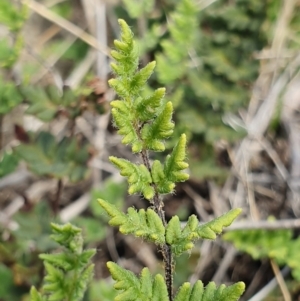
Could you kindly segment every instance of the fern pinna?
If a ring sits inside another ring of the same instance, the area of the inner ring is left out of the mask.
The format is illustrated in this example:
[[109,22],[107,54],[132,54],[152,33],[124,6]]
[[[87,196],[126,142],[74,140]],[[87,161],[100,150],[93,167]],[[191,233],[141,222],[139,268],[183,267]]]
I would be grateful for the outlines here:
[[148,151],[161,152],[165,150],[164,140],[172,136],[174,127],[172,120],[173,108],[172,103],[164,101],[165,88],[159,88],[146,97],[144,91],[148,79],[153,72],[156,62],[151,62],[141,69],[138,68],[139,60],[137,48],[133,38],[133,34],[129,27],[124,20],[119,20],[121,31],[121,39],[114,41],[116,50],[111,51],[111,56],[116,60],[111,65],[116,77],[108,82],[120,98],[111,103],[113,119],[119,134],[123,136],[122,143],[131,146],[132,152],[140,155],[141,163],[135,164],[122,158],[110,157],[110,161],[120,170],[121,175],[127,178],[129,186],[129,194],[139,193],[149,201],[151,208],[136,210],[130,207],[125,214],[115,206],[103,200],[98,201],[110,217],[110,225],[119,227],[120,232],[124,234],[131,234],[149,240],[157,245],[163,256],[165,275],[152,276],[147,268],[143,269],[139,277],[112,262],[108,262],[108,267],[113,278],[116,282],[115,288],[121,292],[114,300],[119,301],[134,301],[138,300],[149,301],[203,301],[236,301],[244,291],[244,283],[240,282],[228,287],[222,285],[218,287],[212,282],[205,287],[199,279],[193,286],[189,283],[183,283],[174,296],[173,282],[174,256],[178,256],[193,248],[195,241],[200,238],[213,239],[222,231],[223,227],[229,226],[240,213],[240,209],[234,209],[220,217],[201,225],[195,215],[190,216],[185,226],[182,228],[179,218],[175,215],[168,223],[165,218],[163,195],[174,191],[175,183],[186,181],[189,177],[185,170],[188,166],[186,159],[186,136],[182,134],[172,152],[162,164],[158,159],[150,163]]

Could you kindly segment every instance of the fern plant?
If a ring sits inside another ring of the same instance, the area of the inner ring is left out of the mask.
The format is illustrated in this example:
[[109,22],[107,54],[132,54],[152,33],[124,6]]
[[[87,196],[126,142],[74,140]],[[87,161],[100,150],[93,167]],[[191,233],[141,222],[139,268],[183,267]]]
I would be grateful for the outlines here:
[[185,171],[188,166],[186,159],[186,136],[182,134],[170,155],[168,155],[163,163],[158,160],[150,161],[149,151],[160,152],[165,150],[164,140],[172,136],[174,128],[172,120],[173,108],[172,103],[164,101],[165,88],[159,88],[149,95],[144,96],[143,90],[155,67],[155,62],[151,62],[142,68],[138,69],[139,59],[132,32],[124,20],[119,20],[121,31],[121,39],[114,42],[116,49],[110,53],[115,60],[111,65],[116,77],[108,82],[120,98],[111,103],[114,124],[123,138],[122,143],[131,146],[132,152],[138,154],[141,159],[141,163],[133,163],[124,159],[111,156],[110,160],[120,171],[121,175],[127,178],[129,186],[129,194],[139,193],[149,201],[150,208],[137,210],[132,207],[125,213],[111,203],[101,199],[98,201],[110,217],[110,225],[119,227],[120,232],[124,234],[132,234],[137,237],[141,237],[157,245],[163,256],[165,274],[152,276],[147,268],[142,269],[140,277],[112,262],[106,263],[113,278],[116,282],[115,288],[121,292],[114,300],[157,300],[161,301],[224,300],[237,300],[244,291],[244,283],[240,282],[227,287],[223,285],[218,287],[213,283],[209,283],[205,288],[199,279],[193,286],[189,283],[184,283],[174,295],[173,285],[174,257],[192,249],[196,240],[201,239],[215,239],[217,234],[221,233],[223,228],[230,225],[240,212],[240,209],[234,209],[220,217],[201,225],[195,215],[190,216],[185,226],[182,228],[178,216],[172,217],[170,221],[166,221],[164,209],[163,195],[174,192],[175,182],[185,182],[189,176]]
[[83,238],[81,234],[81,229],[69,224],[63,225],[51,224],[53,232],[52,239],[65,248],[64,252],[53,254],[41,254],[39,258],[43,259],[47,274],[45,280],[41,293],[40,294],[34,286],[29,293],[31,297],[30,301],[77,301],[82,300],[84,294],[87,286],[93,275],[94,265],[90,262],[97,250],[93,249],[83,250]]
[[300,245],[300,238],[293,239],[293,232],[289,229],[282,229],[274,231],[268,230],[260,229],[258,230],[238,230],[229,232],[222,236],[224,239],[233,243],[238,250],[248,253],[254,260],[268,258],[273,260],[280,265],[287,265],[291,268],[293,277],[299,281],[300,279],[300,255],[299,251]]

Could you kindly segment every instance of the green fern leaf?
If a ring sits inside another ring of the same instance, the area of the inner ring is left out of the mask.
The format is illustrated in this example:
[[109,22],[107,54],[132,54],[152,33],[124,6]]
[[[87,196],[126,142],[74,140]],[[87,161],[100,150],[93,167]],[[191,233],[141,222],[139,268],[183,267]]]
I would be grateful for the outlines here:
[[151,76],[156,65],[156,63],[157,62],[153,61],[149,63],[144,67],[137,72],[135,74],[132,78],[130,82],[129,91],[131,96],[135,97],[135,96],[139,95],[140,91],[142,91],[143,90],[148,79]]
[[161,105],[162,104],[162,100],[165,94],[165,88],[160,88],[156,90],[155,90],[151,96],[144,98],[141,97],[136,100],[135,104],[135,108],[139,118],[142,122],[148,121],[154,118],[158,113],[158,109]]
[[171,247],[175,255],[179,255],[186,251],[192,249],[194,245],[194,241],[201,238],[212,239],[216,239],[216,234],[220,234],[222,232],[223,228],[229,226],[233,221],[240,213],[242,209],[233,209],[227,213],[207,223],[200,225],[198,219],[194,214],[190,216],[187,223],[183,229],[181,229],[181,225],[178,216],[173,216],[169,222],[166,229],[166,241]]
[[217,291],[215,295],[216,300],[225,301],[234,301],[238,300],[244,291],[245,289],[245,285],[243,282],[239,282],[227,287],[225,285],[221,285]]
[[155,151],[164,151],[165,149],[164,143],[160,140],[168,138],[172,135],[174,126],[172,119],[173,107],[171,102],[168,102],[153,122],[152,124],[145,124],[141,132],[142,138],[147,149]]
[[41,254],[39,258],[43,259],[46,271],[45,282],[42,290],[44,294],[38,294],[34,288],[31,289],[31,301],[56,301],[67,300],[78,301],[82,300],[84,294],[87,286],[93,275],[94,266],[91,262],[91,258],[96,253],[95,249],[82,250],[83,239],[81,233],[81,229],[69,224],[63,225],[51,224],[53,233],[52,238],[62,246],[66,248],[65,252],[53,254]]
[[[204,290],[204,286],[202,282],[203,281],[198,280],[194,285],[191,292],[190,296],[190,300],[188,301],[201,301],[201,297],[203,294]],[[178,301],[177,299],[176,301]]]
[[152,163],[151,173],[153,181],[156,185],[159,192],[159,193],[163,194],[164,193],[168,193],[172,192],[175,186],[175,183],[167,179],[162,165],[160,161],[156,160]]
[[[116,40],[115,39],[114,44],[117,50],[113,50],[111,53],[112,57],[116,60],[117,64],[114,63],[111,65],[116,74],[122,77],[124,76],[131,77],[135,72],[138,66],[138,58],[137,51],[135,43],[133,39],[133,34],[129,27],[124,20],[118,20],[121,28],[121,36],[120,41]],[[109,81],[110,85],[112,83]]]
[[152,297],[149,301],[165,301],[169,300],[169,298],[165,281],[162,275],[158,274],[159,275],[156,275],[153,282]]
[[196,230],[199,236],[199,237],[209,239],[215,239],[216,238],[216,234],[220,234],[222,231],[224,227],[228,227],[241,212],[242,210],[239,208],[235,208],[237,209],[233,209],[219,217],[211,221],[201,225]]
[[141,289],[141,293],[147,298],[151,298],[152,294],[152,289],[153,283],[152,276],[149,270],[150,269],[144,268],[141,273],[140,281],[141,285],[140,284]]
[[[188,301],[190,300],[191,288],[191,284],[186,282],[180,287],[174,299],[174,301]],[[196,300],[199,300],[199,296],[198,294],[198,299]]]
[[44,260],[48,263],[61,269],[65,271],[69,271],[72,270],[75,264],[76,260],[76,256],[69,256],[69,254],[63,253],[60,253],[56,254],[41,254],[40,253],[39,258]]
[[174,148],[171,155],[167,156],[166,162],[163,167],[161,163],[157,160],[153,162],[151,173],[153,181],[156,185],[157,189],[160,193],[168,193],[172,192],[175,186],[175,182],[181,182],[186,181],[189,177],[188,173],[181,172],[188,167],[188,164],[184,161],[186,156],[185,150],[186,144],[186,135],[182,134],[177,144]]
[[[111,106],[113,107],[112,112],[115,124],[118,129],[118,134],[124,136],[123,140],[122,141],[123,144],[132,144],[132,150],[135,152],[140,152],[142,147],[142,144],[139,139],[135,127],[132,125],[136,122],[134,122],[134,116],[131,109],[131,104],[124,101],[115,100],[117,101],[111,101]],[[135,148],[138,143],[139,147],[137,149]]]
[[217,288],[215,283],[211,282],[204,288],[203,284],[199,279],[194,285],[192,289],[190,283],[184,283],[179,289],[173,301],[234,301],[238,300],[243,293],[245,289],[245,285],[243,282],[239,282],[233,285],[226,287],[224,284]]
[[76,283],[72,282],[72,288],[73,286],[72,292],[73,292],[71,301],[72,300],[78,300],[78,301],[82,300],[85,292],[89,283],[90,283],[93,278],[94,272],[94,264],[90,264],[87,268],[83,270],[83,271],[80,275],[79,279]]
[[162,276],[157,274],[153,279],[148,269],[144,268],[142,271],[140,279],[130,271],[124,269],[112,262],[108,262],[107,265],[112,277],[117,283],[113,286],[118,290],[122,291],[115,299],[115,301],[133,301],[137,300],[150,301],[169,301],[166,285]]
[[111,156],[109,158],[112,163],[120,169],[120,174],[128,178],[129,187],[128,191],[130,195],[136,193],[141,192],[145,198],[149,200],[153,198],[154,194],[154,190],[152,186],[151,187],[152,181],[151,175],[146,166],[142,164],[138,165],[134,164],[127,160],[118,158]]
[[46,299],[41,296],[41,294],[37,291],[35,287],[31,287],[30,294],[30,301],[46,301]]
[[[190,227],[187,225],[185,227],[182,231],[180,223],[178,216],[173,216],[171,220],[169,222],[166,229],[166,241],[171,247],[174,254],[178,256],[184,252],[189,250],[193,248],[194,244],[193,243],[194,240],[199,238],[199,237],[195,231],[195,229],[191,229],[190,231],[185,230]],[[196,218],[195,216],[191,216],[189,219],[188,223],[189,224],[192,219]],[[197,219],[197,223],[198,225],[198,221]]]
[[186,143],[186,135],[182,134],[177,144],[174,148],[171,155],[168,156],[164,167],[164,172],[167,178],[171,181],[176,182],[181,181],[185,181],[189,178],[188,174],[181,172],[183,170],[187,168],[188,164],[184,161],[186,157],[186,151],[185,153]]
[[66,247],[68,249],[77,254],[82,253],[83,241],[81,234],[82,230],[80,228],[76,227],[69,223],[62,225],[51,223],[51,226],[53,233],[50,237],[59,244]]
[[[46,262],[44,263],[47,273],[45,280],[46,284],[43,287],[44,291],[47,292],[55,294],[55,295],[60,294],[63,296],[62,284],[64,283],[64,274],[61,270]],[[63,297],[60,298],[63,299]]]
[[171,37],[167,40],[164,40],[161,44],[164,52],[155,56],[158,64],[157,70],[158,78],[161,83],[168,84],[173,83],[180,78],[187,72],[190,58],[189,57],[189,50],[195,43],[197,31],[197,17],[198,9],[193,0],[183,0],[178,3],[175,11],[171,16],[169,24],[169,29]]
[[137,211],[133,208],[128,208],[127,214],[125,214],[121,211],[120,211],[113,205],[100,199],[98,201],[108,214],[109,214],[112,219],[108,222],[113,226],[119,226],[120,233],[126,234],[130,234],[147,239],[157,244],[161,244],[165,243],[165,229],[161,220],[155,211],[151,209],[144,210],[144,209]]

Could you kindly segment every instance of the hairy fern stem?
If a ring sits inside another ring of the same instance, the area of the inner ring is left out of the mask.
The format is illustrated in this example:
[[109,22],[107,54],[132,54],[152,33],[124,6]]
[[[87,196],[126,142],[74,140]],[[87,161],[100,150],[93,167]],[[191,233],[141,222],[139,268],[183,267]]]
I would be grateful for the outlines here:
[[[160,250],[163,256],[165,275],[165,279],[167,287],[169,298],[170,301],[173,301],[173,271],[174,263],[172,251],[170,246],[167,243],[161,246],[160,245]],[[162,221],[165,228],[167,224],[165,217],[165,213],[163,209],[164,204],[163,203],[157,190],[157,186],[153,183],[152,185],[155,191],[155,194],[153,198],[153,206],[155,211],[158,215]],[[151,175],[151,167],[149,159],[148,151],[144,149],[141,152],[142,161],[147,168]]]

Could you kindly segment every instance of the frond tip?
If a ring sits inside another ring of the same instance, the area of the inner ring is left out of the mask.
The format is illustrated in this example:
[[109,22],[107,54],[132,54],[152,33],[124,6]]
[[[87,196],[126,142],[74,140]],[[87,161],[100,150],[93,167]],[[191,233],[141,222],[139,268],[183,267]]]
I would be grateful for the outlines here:
[[80,301],[83,297],[88,284],[93,276],[94,265],[91,263],[91,259],[96,252],[95,249],[82,250],[83,240],[81,233],[81,229],[69,224],[63,225],[51,224],[54,233],[51,237],[61,245],[65,247],[64,252],[52,254],[40,254],[39,258],[43,259],[46,271],[45,282],[42,289],[43,293],[39,293],[34,287],[30,290],[31,301],[54,301],[67,300]]
[[113,156],[108,157],[112,163],[120,170],[120,174],[128,178],[129,187],[128,192],[130,194],[138,193],[142,193],[145,198],[149,200],[153,198],[155,192],[151,185],[152,181],[151,175],[147,168],[144,164],[139,164],[139,165],[132,163],[128,160],[117,158]]
[[174,148],[171,155],[168,155],[164,166],[157,160],[153,163],[151,172],[154,183],[157,185],[157,188],[160,193],[169,193],[173,191],[176,182],[183,182],[187,180],[189,176],[184,170],[189,166],[187,162],[185,162],[186,154],[185,147],[186,149],[186,135],[182,134],[177,144]]

